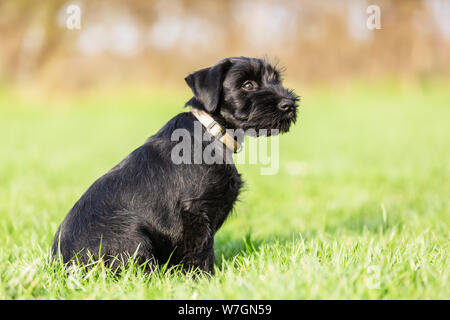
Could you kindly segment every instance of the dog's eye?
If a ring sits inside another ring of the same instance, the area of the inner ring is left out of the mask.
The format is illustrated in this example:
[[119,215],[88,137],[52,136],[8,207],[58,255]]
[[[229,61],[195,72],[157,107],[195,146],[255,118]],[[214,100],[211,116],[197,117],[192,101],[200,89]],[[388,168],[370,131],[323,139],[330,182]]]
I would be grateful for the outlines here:
[[246,90],[252,90],[256,89],[257,85],[252,81],[248,80],[243,83],[242,88]]

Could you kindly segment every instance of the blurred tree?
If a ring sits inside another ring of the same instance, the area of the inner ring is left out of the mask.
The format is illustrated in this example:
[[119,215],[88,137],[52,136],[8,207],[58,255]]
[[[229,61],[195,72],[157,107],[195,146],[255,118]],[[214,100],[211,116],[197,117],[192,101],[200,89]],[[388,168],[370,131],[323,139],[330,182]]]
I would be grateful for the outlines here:
[[[337,1],[313,0],[251,1],[247,0],[213,1],[202,0],[192,1],[132,0],[125,2],[117,0],[68,1],[50,0],[42,2],[21,0],[1,0],[0,6],[0,79],[9,83],[31,82],[71,88],[83,88],[102,82],[141,81],[146,82],[179,81],[187,72],[212,63],[226,56],[243,55],[278,57],[289,70],[288,78],[297,81],[337,80],[356,75],[369,76],[392,74],[413,78],[434,75],[448,75],[450,71],[450,28],[442,20],[450,20],[450,6],[443,0],[377,1],[381,11],[381,30],[368,30],[366,25],[368,0],[345,0]],[[68,15],[65,10],[68,4],[78,4],[82,10],[81,30],[70,30],[64,25]]]

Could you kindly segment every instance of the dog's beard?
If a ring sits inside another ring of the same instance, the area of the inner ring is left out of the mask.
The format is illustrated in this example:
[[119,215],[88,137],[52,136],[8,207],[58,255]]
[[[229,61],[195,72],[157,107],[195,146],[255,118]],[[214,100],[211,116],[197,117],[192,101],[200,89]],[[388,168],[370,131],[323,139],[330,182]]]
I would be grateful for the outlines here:
[[265,106],[255,106],[250,113],[247,119],[242,123],[242,127],[244,130],[249,132],[249,135],[260,136],[264,135],[269,136],[281,133],[285,133],[289,131],[291,125],[295,123],[297,118],[297,106],[294,107],[292,111],[286,112],[279,111],[276,107],[267,105]]

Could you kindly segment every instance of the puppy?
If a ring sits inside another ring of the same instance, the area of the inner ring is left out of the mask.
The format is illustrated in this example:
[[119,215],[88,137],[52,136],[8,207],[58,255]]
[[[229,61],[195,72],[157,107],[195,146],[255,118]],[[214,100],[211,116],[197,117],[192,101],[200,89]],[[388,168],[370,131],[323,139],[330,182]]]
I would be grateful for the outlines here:
[[214,268],[214,236],[231,211],[242,187],[242,180],[233,163],[176,163],[173,158],[174,150],[178,143],[172,137],[177,130],[183,130],[193,137],[190,158],[196,157],[194,144],[199,142],[199,137],[194,134],[196,124],[200,126],[202,135],[210,137],[210,141],[200,141],[200,153],[212,143],[216,151],[221,146],[228,153],[235,152],[240,144],[236,137],[227,133],[224,129],[245,130],[253,129],[257,136],[260,129],[275,129],[285,133],[296,120],[298,98],[294,92],[282,87],[279,69],[264,60],[244,57],[225,58],[211,67],[202,69],[187,76],[185,80],[194,95],[185,105],[191,107],[191,112],[180,113],[163,126],[159,131],[107,173],[94,182],[75,204],[57,230],[52,247],[52,256],[61,256],[64,263],[75,259],[85,265],[91,259],[103,258],[106,264],[116,268],[133,254],[139,262],[147,262],[151,265],[169,262],[169,266],[182,264],[185,269],[198,268],[213,274]]

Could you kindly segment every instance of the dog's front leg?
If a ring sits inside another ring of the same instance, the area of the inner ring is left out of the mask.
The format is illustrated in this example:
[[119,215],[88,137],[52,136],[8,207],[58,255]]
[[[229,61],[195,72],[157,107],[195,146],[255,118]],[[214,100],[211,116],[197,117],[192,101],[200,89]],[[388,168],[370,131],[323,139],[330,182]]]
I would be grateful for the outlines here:
[[[199,268],[212,274],[214,271],[214,252],[213,248],[214,238],[213,240],[214,235],[211,230],[209,219],[205,212],[200,211],[194,212],[190,210],[182,210],[183,224],[183,241],[182,250],[183,254],[182,263],[184,268],[189,269]],[[193,209],[191,205],[189,209]]]

